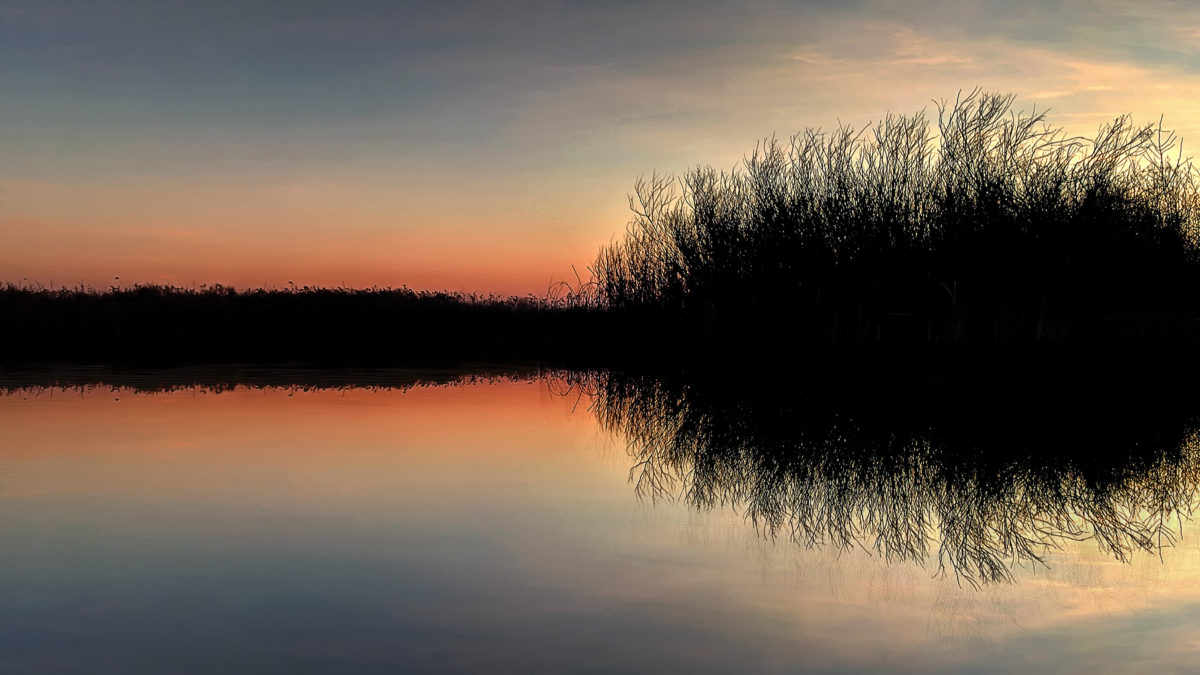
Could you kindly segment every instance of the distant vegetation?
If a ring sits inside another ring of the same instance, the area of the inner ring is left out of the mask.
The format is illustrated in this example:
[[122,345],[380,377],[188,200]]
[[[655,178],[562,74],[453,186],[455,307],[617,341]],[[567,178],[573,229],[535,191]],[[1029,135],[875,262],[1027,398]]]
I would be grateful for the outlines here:
[[156,285],[114,287],[101,292],[90,288],[48,289],[11,286],[0,287],[0,363],[75,362],[163,365],[198,363],[300,363],[356,366],[454,363],[478,361],[532,361],[555,358],[568,349],[565,336],[588,334],[595,317],[562,301],[531,297],[481,296],[387,288],[358,289],[299,287],[277,290],[240,291],[222,285],[195,289]]
[[964,360],[1004,368],[1072,359],[1084,366],[1121,362],[1158,372],[1200,362],[1200,180],[1174,135],[1155,125],[1137,126],[1127,117],[1116,118],[1091,139],[1068,137],[1039,114],[1014,111],[1012,96],[976,92],[936,106],[936,124],[924,115],[889,116],[873,127],[802,131],[787,142],[766,140],[734,171],[698,167],[678,178],[656,175],[637,181],[631,203],[635,214],[623,238],[600,250],[588,279],[557,286],[544,297],[502,298],[397,289],[299,289],[240,291],[218,286],[198,290],[150,285],[104,290],[0,287],[0,361],[281,362],[383,364],[484,360],[564,360],[587,363],[788,361],[874,368],[898,363],[927,370],[931,363],[961,371]]

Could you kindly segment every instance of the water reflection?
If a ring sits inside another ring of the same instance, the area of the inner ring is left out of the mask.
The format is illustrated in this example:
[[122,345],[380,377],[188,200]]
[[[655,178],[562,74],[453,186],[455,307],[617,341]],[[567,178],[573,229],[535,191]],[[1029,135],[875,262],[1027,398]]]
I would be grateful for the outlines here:
[[417,368],[351,368],[333,369],[292,366],[208,366],[145,370],[116,369],[104,366],[80,366],[34,369],[0,370],[0,395],[36,396],[42,393],[71,390],[81,392],[104,388],[114,392],[165,393],[192,390],[216,393],[229,392],[239,389],[276,389],[296,391],[332,391],[375,390],[404,391],[417,387],[445,385],[465,385],[498,381],[531,381],[540,378],[544,371],[532,366],[474,366],[468,369],[454,366]]
[[626,440],[630,459],[629,480],[637,497],[648,502],[678,501],[699,509],[731,509],[743,514],[766,538],[787,539],[806,548],[867,551],[890,563],[918,563],[970,585],[1012,581],[1016,565],[1046,565],[1048,554],[1071,542],[1092,542],[1103,553],[1125,563],[1137,552],[1158,553],[1177,542],[1200,497],[1200,433],[1195,422],[1200,401],[1181,395],[1167,397],[1128,391],[1099,392],[1019,390],[863,388],[704,377],[683,378],[609,371],[568,371],[506,366],[487,368],[313,370],[292,368],[206,368],[148,372],[84,369],[4,373],[0,391],[29,398],[61,390],[154,393],[197,391],[217,393],[254,389],[296,392],[406,392],[414,388],[506,382],[544,382],[577,413],[588,409],[606,431]]
[[[245,378],[251,386],[223,387],[211,374],[53,376],[70,390],[25,388],[0,401],[0,672],[483,672],[937,672],[1188,671],[1196,659],[1195,627],[1200,624],[1200,550],[1196,536],[1163,551],[1164,565],[1140,553],[1159,524],[1142,524],[1142,545],[1125,543],[1128,566],[1098,554],[1090,525],[1037,551],[1046,564],[1022,566],[998,553],[1015,583],[956,583],[953,564],[934,577],[945,515],[1018,529],[1031,517],[1005,513],[1005,505],[1078,511],[1162,514],[1168,496],[1183,516],[1194,474],[1185,403],[1174,409],[1115,400],[1102,409],[1030,401],[1024,412],[983,399],[951,402],[878,393],[867,399],[711,383],[557,374],[550,388],[536,373],[278,372]],[[890,565],[874,540],[906,542],[925,517],[929,570],[896,555]],[[634,445],[639,476],[667,476],[633,500],[624,433],[650,433]],[[790,509],[808,520],[813,546],[794,546]],[[775,542],[754,531],[740,515],[752,511],[764,532],[776,513]]]
[[824,392],[821,397],[727,381],[683,381],[647,376],[595,373],[560,377],[554,386],[564,395],[586,393],[602,426],[627,438],[633,463],[629,476],[639,497],[650,500],[677,499],[701,509],[723,507],[741,510],[767,537],[786,537],[805,547],[863,548],[890,562],[934,562],[937,571],[973,585],[1011,580],[1014,565],[1045,563],[1047,553],[1071,541],[1089,540],[1117,560],[1126,561],[1137,551],[1157,552],[1174,544],[1196,504],[1200,473],[1200,440],[1182,399],[1171,402],[1115,394],[1053,401],[1013,391],[973,398],[957,395],[933,399],[910,392],[880,392],[850,400]]

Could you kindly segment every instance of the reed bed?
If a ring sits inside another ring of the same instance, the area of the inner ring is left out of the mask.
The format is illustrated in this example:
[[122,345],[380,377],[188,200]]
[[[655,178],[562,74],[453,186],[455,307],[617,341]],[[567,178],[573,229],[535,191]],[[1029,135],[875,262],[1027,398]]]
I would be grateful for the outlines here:
[[638,181],[630,201],[634,214],[623,239],[601,250],[592,267],[595,302],[619,312],[659,318],[676,331],[727,349],[788,349],[826,345],[1042,345],[1117,344],[1144,349],[1195,340],[1200,312],[1200,203],[1196,169],[1184,155],[1178,138],[1159,124],[1138,125],[1125,115],[1101,127],[1093,139],[1069,137],[1042,113],[1016,111],[1013,96],[976,91],[936,106],[936,124],[923,113],[890,116],[869,128],[808,129],[785,141],[764,140],[740,167],[727,172],[700,165],[677,178],[656,174]]

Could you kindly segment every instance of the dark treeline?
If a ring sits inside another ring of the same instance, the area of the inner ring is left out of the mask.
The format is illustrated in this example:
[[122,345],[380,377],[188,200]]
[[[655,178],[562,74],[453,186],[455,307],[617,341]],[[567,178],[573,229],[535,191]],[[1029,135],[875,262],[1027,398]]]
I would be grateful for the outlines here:
[[540,298],[502,298],[397,289],[297,289],[244,291],[143,286],[103,290],[0,287],[0,363],[83,362],[158,364],[233,362],[383,365],[509,361],[591,366],[674,363],[874,372],[951,374],[1030,372],[1170,374],[1200,367],[1200,197],[1196,171],[1172,134],[1119,117],[1090,139],[1067,137],[1040,114],[1016,112],[1011,96],[975,92],[937,108],[936,125],[923,114],[890,117],[870,128],[803,131],[788,142],[766,141],[733,172],[698,167],[677,180],[659,175],[639,181],[631,201],[635,215],[623,238],[600,251],[588,280]]
[[1138,551],[1153,553],[1177,540],[1200,498],[1200,440],[1196,425],[1196,397],[1095,394],[1041,389],[960,392],[907,387],[872,391],[809,389],[803,383],[736,379],[676,379],[608,372],[568,375],[558,383],[565,396],[586,390],[601,424],[629,439],[630,480],[644,499],[680,499],[700,509],[735,508],[770,537],[791,539],[799,545],[871,550],[889,561],[928,564],[971,584],[1009,580],[1014,565],[1043,563],[1046,553],[1072,540],[1090,540],[1104,552],[1126,562]]
[[304,363],[322,365],[448,364],[483,361],[535,361],[559,358],[577,351],[584,357],[597,317],[585,308],[552,299],[477,296],[398,289],[335,289],[306,287],[293,289],[240,291],[220,286],[195,289],[150,285],[95,290],[19,288],[11,285],[0,288],[0,363],[112,363],[128,365],[164,365],[198,363]]

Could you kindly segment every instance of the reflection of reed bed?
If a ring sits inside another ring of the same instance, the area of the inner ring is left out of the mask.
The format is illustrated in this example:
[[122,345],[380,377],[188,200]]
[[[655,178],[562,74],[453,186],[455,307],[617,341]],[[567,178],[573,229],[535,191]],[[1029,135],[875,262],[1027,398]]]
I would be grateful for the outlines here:
[[1185,417],[1159,413],[1144,420],[1136,409],[1116,417],[1114,410],[1060,410],[1062,418],[1004,430],[986,426],[988,416],[962,419],[956,410],[939,419],[907,409],[885,419],[782,391],[738,391],[736,383],[685,385],[651,377],[627,377],[609,373],[578,378],[563,385],[586,388],[594,396],[593,411],[605,427],[626,437],[633,462],[630,475],[638,495],[650,499],[681,499],[699,508],[730,507],[743,511],[767,536],[785,536],[802,545],[868,549],[891,561],[936,561],[937,567],[973,584],[1009,580],[1013,564],[1042,562],[1046,553],[1069,540],[1092,540],[1103,551],[1125,562],[1137,551],[1155,551],[1174,542],[1197,502],[1200,479],[1200,437]]

